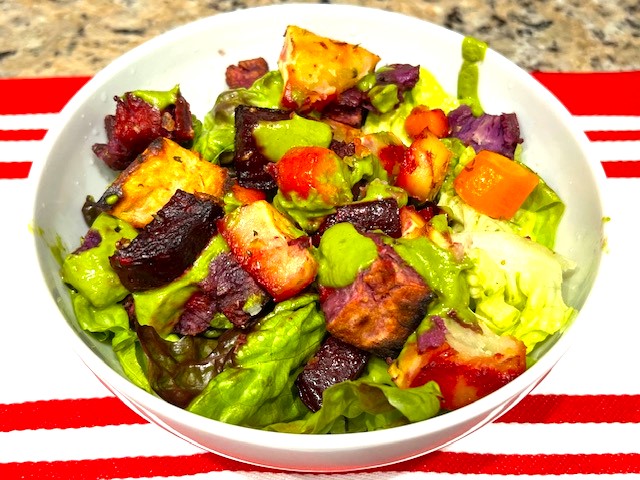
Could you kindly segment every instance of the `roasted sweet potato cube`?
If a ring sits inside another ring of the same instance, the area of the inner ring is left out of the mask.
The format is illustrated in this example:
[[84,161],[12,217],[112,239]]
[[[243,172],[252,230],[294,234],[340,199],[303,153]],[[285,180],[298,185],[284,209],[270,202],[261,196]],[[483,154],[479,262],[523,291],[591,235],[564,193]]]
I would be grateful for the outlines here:
[[268,293],[277,301],[285,300],[304,290],[314,279],[318,268],[317,262],[310,251],[310,239],[297,229],[293,223],[265,200],[259,200],[238,208],[218,222],[218,229],[229,245],[231,251],[237,260]]
[[107,189],[98,203],[110,206],[108,212],[137,228],[142,228],[152,220],[155,213],[166,204],[178,189],[191,193],[204,193],[217,198],[222,198],[229,183],[226,169],[202,159],[197,153],[184,148],[173,141],[165,138],[159,138],[151,143],[147,149],[122,172],[111,186]]
[[282,102],[285,107],[304,111],[314,109],[319,110],[342,92],[354,86],[366,75],[374,71],[380,57],[370,52],[361,46],[327,38],[296,26],[288,26],[285,33],[285,42],[278,61],[279,70],[283,77],[284,87]]
[[435,295],[431,289],[412,267],[405,263],[392,247],[385,245],[378,245],[378,258],[368,267],[360,272],[351,285],[335,289],[322,287],[320,300],[322,310],[326,318],[327,332],[345,342],[384,358],[395,358],[409,336],[420,323]]

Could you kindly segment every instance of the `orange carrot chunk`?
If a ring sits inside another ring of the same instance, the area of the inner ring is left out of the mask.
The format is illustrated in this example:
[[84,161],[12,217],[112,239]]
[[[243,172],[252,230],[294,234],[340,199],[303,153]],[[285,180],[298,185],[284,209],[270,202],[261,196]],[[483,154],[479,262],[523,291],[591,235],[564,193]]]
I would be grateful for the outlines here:
[[483,150],[462,170],[454,180],[453,186],[457,194],[469,205],[480,212],[496,219],[511,219],[529,195],[539,183],[539,177],[533,172],[516,162],[502,155],[491,151]]

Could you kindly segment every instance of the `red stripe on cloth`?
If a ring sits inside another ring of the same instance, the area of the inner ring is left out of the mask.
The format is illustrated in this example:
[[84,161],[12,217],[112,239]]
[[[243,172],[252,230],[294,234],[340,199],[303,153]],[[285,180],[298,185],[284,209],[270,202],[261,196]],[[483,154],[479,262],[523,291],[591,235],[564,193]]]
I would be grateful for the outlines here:
[[115,397],[100,398],[38,401],[17,404],[0,405],[0,432],[41,429],[61,429],[130,424],[142,424],[148,422],[135,413]]
[[50,78],[10,78],[0,79],[0,114],[23,114],[46,113],[58,113],[79,89],[88,81],[91,77],[54,77]]
[[26,179],[28,176],[31,168],[32,162],[0,162],[0,179]]
[[[510,455],[462,453],[439,451],[399,464],[379,468],[370,471],[451,473],[468,474],[510,475],[617,474],[640,474],[640,454],[568,454]],[[78,480],[94,480],[101,479],[182,476],[224,471],[262,473],[279,471],[249,465],[208,453],[171,457],[166,456],[121,458],[71,461],[8,463],[0,464],[0,478],[64,480],[71,478]]]
[[640,178],[640,160],[636,161],[603,161],[602,164],[604,170],[607,177],[612,178]]
[[587,131],[585,132],[590,141],[635,141],[640,140],[640,130],[633,130],[629,131]]
[[[99,426],[141,424],[147,422],[114,397],[39,401],[16,404],[0,405],[0,432],[36,429],[64,429]],[[539,424],[562,423],[640,423],[640,395],[529,395],[512,409],[495,421],[501,423],[532,423]]]
[[638,115],[640,111],[640,97],[637,93],[637,87],[640,82],[640,71],[631,71],[627,72],[532,72],[533,76],[557,97],[573,115]]
[[566,423],[640,423],[640,395],[551,395],[533,394],[524,398],[512,409],[497,419],[495,423],[534,423],[543,424]]
[[47,130],[43,129],[26,129],[24,130],[0,130],[0,141],[23,141],[38,140],[42,140],[46,134]]

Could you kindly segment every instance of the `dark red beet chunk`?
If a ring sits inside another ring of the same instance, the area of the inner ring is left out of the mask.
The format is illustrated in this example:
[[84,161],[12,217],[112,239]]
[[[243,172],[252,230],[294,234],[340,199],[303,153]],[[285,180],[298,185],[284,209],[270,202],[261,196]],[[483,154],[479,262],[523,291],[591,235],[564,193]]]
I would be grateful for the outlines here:
[[359,232],[368,232],[378,230],[394,238],[399,238],[401,235],[401,224],[398,204],[396,200],[392,198],[385,198],[385,199],[349,204],[337,208],[335,213],[328,216],[323,222],[319,229],[320,234],[330,227],[338,223],[346,222],[351,223]]
[[154,140],[159,137],[165,137],[171,139],[184,146],[193,140],[194,136],[190,106],[179,92],[175,103],[162,111],[129,92],[122,97],[115,96],[116,106],[115,115],[106,115],[105,120],[105,126],[108,142],[105,144],[95,143],[92,148],[93,152],[111,168],[115,170],[123,170]]
[[269,69],[266,60],[262,57],[253,59],[240,61],[237,65],[232,65],[228,66],[225,73],[226,82],[230,89],[241,88],[249,88],[258,79],[267,73]]
[[[232,324],[238,328],[245,329],[252,325],[256,315],[271,298],[240,265],[231,253],[221,253],[210,263],[208,276],[199,284],[200,290],[192,295],[187,302],[178,322],[175,328],[176,332],[183,335],[195,335],[204,331],[208,328],[211,320],[216,313],[223,313]],[[243,309],[250,299],[253,307],[250,312]]]
[[276,189],[275,179],[264,169],[270,162],[261,151],[253,135],[253,131],[260,121],[277,121],[290,119],[289,111],[240,105],[235,109],[235,150],[234,161],[238,182],[242,187],[264,190]]
[[355,128],[360,128],[364,123],[368,111],[364,106],[369,100],[366,92],[363,92],[356,87],[354,87],[339,94],[335,100],[331,102],[324,108],[322,113],[323,117],[351,126]]
[[369,358],[369,354],[357,348],[334,337],[329,336],[315,355],[307,364],[297,378],[296,382],[300,397],[305,405],[314,412],[320,409],[322,405],[322,396],[324,391],[331,386],[344,381],[357,379],[362,373]]
[[141,291],[166,285],[181,275],[195,260],[216,232],[216,220],[223,216],[223,208],[209,196],[204,194],[191,194],[178,189],[175,194],[163,208],[158,211],[155,218],[132,241],[118,249],[110,258],[110,262],[125,287],[130,291]]

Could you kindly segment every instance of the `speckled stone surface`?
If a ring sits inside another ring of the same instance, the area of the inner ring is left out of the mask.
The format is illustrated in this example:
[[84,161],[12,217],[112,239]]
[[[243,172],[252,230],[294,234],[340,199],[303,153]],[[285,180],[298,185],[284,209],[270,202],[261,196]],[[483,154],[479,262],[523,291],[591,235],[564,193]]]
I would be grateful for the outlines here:
[[243,8],[279,3],[328,3],[361,5],[409,14],[486,41],[496,50],[527,70],[568,71],[597,71],[640,70],[640,0],[321,0],[272,1],[262,0],[118,0],[0,0],[0,77],[22,77],[68,75],[92,75],[129,49],[163,32],[202,17]]

